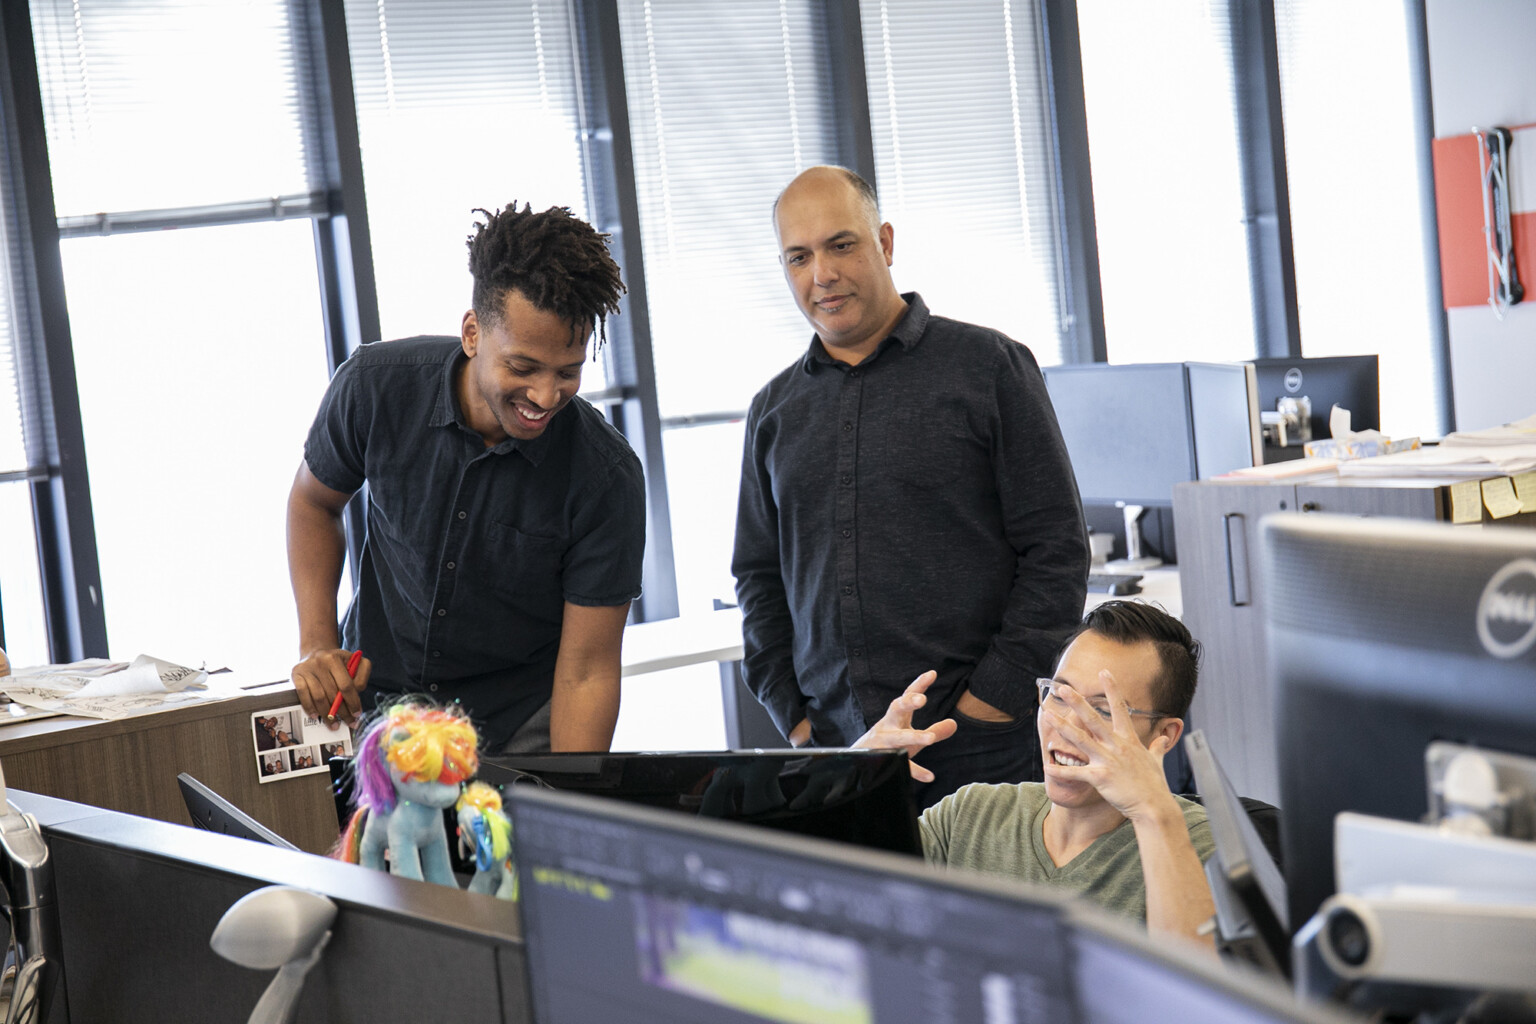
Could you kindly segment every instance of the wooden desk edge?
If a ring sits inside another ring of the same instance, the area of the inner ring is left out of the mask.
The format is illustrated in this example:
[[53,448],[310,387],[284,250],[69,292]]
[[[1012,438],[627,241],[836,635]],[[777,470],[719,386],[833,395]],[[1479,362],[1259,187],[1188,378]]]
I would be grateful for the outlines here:
[[291,682],[283,681],[253,687],[240,696],[178,707],[117,720],[106,720],[75,716],[59,716],[0,725],[0,753],[21,753],[94,741],[188,722],[245,714],[299,703]]

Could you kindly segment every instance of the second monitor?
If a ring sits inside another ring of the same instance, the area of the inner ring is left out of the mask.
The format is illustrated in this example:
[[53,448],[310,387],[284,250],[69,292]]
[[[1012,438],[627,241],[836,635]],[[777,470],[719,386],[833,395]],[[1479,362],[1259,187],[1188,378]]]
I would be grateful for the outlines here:
[[1171,513],[1173,488],[1176,483],[1209,478],[1263,461],[1256,372],[1250,363],[1171,363],[1118,365],[1098,363],[1045,367],[1043,372],[1091,528],[1119,533],[1121,521],[1117,506],[1140,506],[1154,512],[1143,526],[1151,549],[1165,561],[1173,561]]

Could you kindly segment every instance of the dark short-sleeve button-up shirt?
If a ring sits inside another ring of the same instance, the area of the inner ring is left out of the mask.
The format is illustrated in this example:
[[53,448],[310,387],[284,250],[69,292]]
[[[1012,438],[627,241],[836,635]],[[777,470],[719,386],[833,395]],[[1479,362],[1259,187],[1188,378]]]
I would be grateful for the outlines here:
[[305,461],[320,483],[348,494],[368,485],[367,533],[352,602],[342,622],[343,646],[362,649],[374,664],[370,691],[425,693],[442,701],[457,699],[471,712],[485,749],[497,749],[550,697],[566,602],[590,606],[619,606],[639,596],[645,519],[642,471],[626,440],[587,402],[575,397],[534,440],[507,439],[489,449],[464,419],[455,394],[456,374],[465,361],[457,338],[417,338],[364,345],[336,371],[305,444]]

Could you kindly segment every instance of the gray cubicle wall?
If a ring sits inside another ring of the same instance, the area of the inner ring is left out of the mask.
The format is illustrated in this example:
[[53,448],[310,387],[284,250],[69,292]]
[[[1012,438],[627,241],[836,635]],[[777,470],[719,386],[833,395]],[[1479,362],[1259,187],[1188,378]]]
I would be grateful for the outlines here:
[[208,944],[221,915],[239,898],[265,885],[289,885],[326,895],[339,906],[331,941],[307,979],[296,1017],[298,1024],[444,1020],[522,1022],[528,1021],[521,929],[515,905],[486,896],[410,881],[316,856],[12,790],[11,802],[40,819],[51,851],[62,936],[68,1015],[50,1013],[51,1022],[138,1024],[245,1021],[275,972],[248,970],[220,958]]

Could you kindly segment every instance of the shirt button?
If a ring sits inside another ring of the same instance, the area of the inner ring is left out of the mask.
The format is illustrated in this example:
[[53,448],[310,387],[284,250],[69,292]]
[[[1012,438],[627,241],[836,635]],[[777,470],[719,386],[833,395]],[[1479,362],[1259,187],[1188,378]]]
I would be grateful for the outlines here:
[[429,684],[429,691],[434,693],[438,691],[439,687],[438,684]]
[[454,570],[456,567],[456,562],[452,561],[448,561],[446,564],[446,569],[450,570]]
[[862,648],[855,648],[852,652],[852,657],[859,658],[863,656],[863,652]]
[[841,478],[841,482],[845,485],[851,484],[852,480],[852,476],[848,474],[844,474]]
[[463,520],[467,518],[467,512],[460,510],[457,514],[457,519]]
[[436,611],[437,617],[442,617],[446,615],[446,608],[440,608]]
[[441,652],[435,649],[432,653],[432,658],[441,658]]
[[849,371],[849,377],[854,380],[860,376],[860,371],[856,369]]
[[843,588],[843,593],[846,595],[851,595],[853,592],[853,587],[850,585],[845,585]]
[[849,538],[851,535],[851,529],[843,529],[841,532],[841,536],[844,538]]
[[853,428],[852,422],[846,421],[842,424],[842,430],[845,432],[851,432]]

